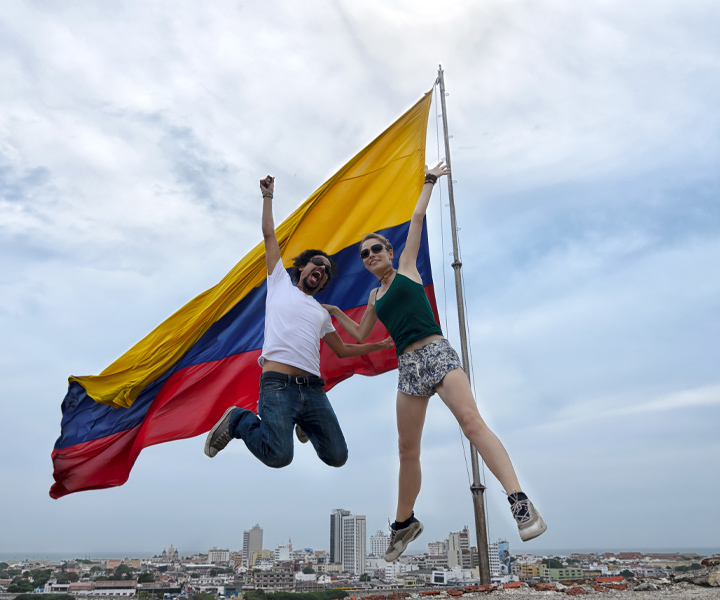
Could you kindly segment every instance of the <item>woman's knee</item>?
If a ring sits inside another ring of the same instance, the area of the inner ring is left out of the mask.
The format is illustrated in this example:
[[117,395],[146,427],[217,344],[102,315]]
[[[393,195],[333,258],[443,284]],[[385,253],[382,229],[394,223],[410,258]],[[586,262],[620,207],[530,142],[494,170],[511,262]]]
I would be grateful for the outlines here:
[[485,436],[489,433],[491,433],[484,421],[478,413],[470,413],[460,417],[458,420],[461,428],[465,436],[470,440]]
[[404,442],[403,440],[400,440],[398,444],[398,449],[400,461],[419,461],[421,451],[420,444]]

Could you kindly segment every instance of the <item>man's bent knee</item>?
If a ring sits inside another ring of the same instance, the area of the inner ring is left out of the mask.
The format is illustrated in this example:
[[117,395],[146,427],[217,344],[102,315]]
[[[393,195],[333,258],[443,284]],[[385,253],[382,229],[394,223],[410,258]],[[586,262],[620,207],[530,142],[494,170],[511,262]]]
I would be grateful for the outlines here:
[[261,460],[265,465],[274,468],[282,468],[288,466],[292,462],[293,458],[293,452],[284,452],[282,453],[274,453],[264,456]]
[[346,464],[348,457],[348,452],[346,449],[344,452],[340,452],[331,456],[319,456],[322,461],[329,466],[339,468]]

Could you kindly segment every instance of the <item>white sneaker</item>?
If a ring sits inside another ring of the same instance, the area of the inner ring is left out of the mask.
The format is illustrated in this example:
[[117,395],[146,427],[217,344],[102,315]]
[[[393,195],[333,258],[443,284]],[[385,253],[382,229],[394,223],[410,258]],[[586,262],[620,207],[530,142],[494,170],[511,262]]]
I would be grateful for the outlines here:
[[546,531],[547,526],[535,507],[523,492],[514,492],[507,497],[511,505],[511,511],[517,523],[520,536],[522,541],[528,541],[539,536]]
[[411,521],[407,527],[400,529],[395,529],[391,524],[390,529],[391,533],[389,546],[385,554],[384,558],[386,562],[393,562],[404,552],[409,544],[416,539],[422,533],[423,529],[422,523],[416,519],[413,514]]
[[229,407],[226,411],[216,425],[212,428],[207,437],[204,450],[206,455],[211,458],[217,455],[234,437],[230,429],[230,422],[232,414],[238,407]]

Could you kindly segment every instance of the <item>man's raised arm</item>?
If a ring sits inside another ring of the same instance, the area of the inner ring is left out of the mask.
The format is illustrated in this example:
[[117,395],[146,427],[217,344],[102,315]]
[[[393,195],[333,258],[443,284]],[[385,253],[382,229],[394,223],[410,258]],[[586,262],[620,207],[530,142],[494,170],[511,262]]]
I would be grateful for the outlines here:
[[272,209],[272,203],[274,188],[274,178],[269,175],[260,181],[260,188],[262,193],[263,201],[262,218],[261,223],[265,249],[267,271],[270,276],[281,257],[278,241],[276,237]]

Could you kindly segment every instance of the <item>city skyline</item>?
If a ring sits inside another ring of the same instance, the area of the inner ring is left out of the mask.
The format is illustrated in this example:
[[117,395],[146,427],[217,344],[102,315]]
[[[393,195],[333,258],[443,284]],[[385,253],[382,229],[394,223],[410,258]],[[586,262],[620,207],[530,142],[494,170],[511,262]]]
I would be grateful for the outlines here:
[[[405,555],[389,564],[379,557],[368,557],[367,566],[359,574],[355,559],[350,560],[350,566],[327,563],[327,551],[292,550],[286,559],[280,560],[268,550],[254,553],[252,565],[243,565],[242,554],[214,548],[204,555],[195,555],[179,560],[173,547],[151,558],[70,561],[66,563],[37,561],[18,564],[1,563],[0,591],[12,593],[33,592],[133,596],[149,593],[173,597],[206,591],[219,596],[233,596],[246,589],[273,591],[313,591],[325,588],[356,586],[383,591],[410,586],[414,590],[445,585],[462,586],[477,584],[480,579],[476,559],[467,562],[467,528],[459,533],[450,533],[451,540],[442,547],[442,555]],[[601,555],[575,554],[565,557],[541,557],[531,554],[510,556],[508,541],[499,540],[488,545],[491,583],[513,588],[529,586],[542,591],[566,591],[569,579],[600,592],[638,586],[637,591],[654,585],[647,578],[666,584],[682,582],[685,574],[692,571],[691,581],[697,585],[712,585],[717,574],[709,570],[720,558],[719,554],[704,560],[702,554],[688,553],[643,554],[639,552],[605,553]],[[347,556],[347,542],[356,535],[359,516],[343,515],[343,553]],[[598,589],[595,583],[605,585],[604,589]]]
[[[720,545],[701,547],[643,547],[639,546],[618,548],[618,546],[589,548],[536,548],[532,552],[524,549],[520,541],[509,546],[512,555],[561,556],[568,556],[572,554],[595,554],[632,552],[657,553],[696,553],[706,555],[720,554]],[[134,549],[102,552],[62,551],[38,551],[16,552],[0,549],[0,560],[32,558],[39,560],[80,559],[100,559],[149,558],[161,555],[163,551],[171,547],[175,548],[175,544],[169,544],[160,549],[152,549],[145,551]],[[209,548],[176,549],[180,559],[198,555],[206,555],[212,548],[226,549],[235,554],[242,554],[242,541],[238,547],[220,547],[216,545]],[[446,536],[445,540],[437,540],[429,541],[424,545],[418,540],[409,547],[405,555],[427,554],[427,546],[439,542],[448,541]],[[308,546],[301,543],[293,543],[293,547],[329,552],[329,548]],[[287,540],[262,548],[271,551],[277,547],[287,544]],[[508,540],[501,537],[496,539],[490,539],[489,544]],[[475,546],[472,531],[470,531],[470,545]],[[292,541],[291,535],[288,540]]]
[[[290,542],[281,548],[290,548],[289,554],[283,558],[268,550],[254,553],[252,564],[244,565],[241,553],[214,548],[204,554],[178,558],[173,546],[152,557],[45,563],[34,561],[22,564],[30,571],[11,571],[6,562],[2,582],[10,592],[32,591],[36,574],[40,578],[37,585],[46,592],[77,592],[85,595],[95,590],[105,593],[129,595],[137,588],[147,592],[146,585],[170,593],[201,590],[225,595],[232,594],[248,586],[273,591],[286,590],[307,591],[333,585],[349,585],[360,582],[386,590],[388,585],[413,586],[472,584],[478,582],[477,555],[468,553],[467,530],[448,534],[449,538],[437,554],[404,555],[392,563],[387,563],[379,556],[368,556],[366,566],[358,571],[355,557],[348,560],[348,541],[355,545],[356,524],[362,516],[343,515],[343,564],[330,564],[326,550],[293,549]],[[707,563],[699,553],[651,553],[631,552],[592,554],[582,553],[559,557],[543,557],[533,554],[512,555],[506,539],[487,544],[492,582],[514,585],[518,582],[565,582],[570,580],[620,583],[623,579],[652,578],[666,580],[668,575],[691,571],[702,571],[702,567],[717,563],[720,553],[714,554]],[[706,572],[703,576],[709,582],[713,576]],[[702,579],[693,581],[702,585]],[[51,568],[53,572],[41,570]]]
[[[706,473],[720,462],[719,279],[720,239],[720,115],[717,110],[720,4],[666,0],[625,3],[449,0],[442,8],[423,0],[257,4],[230,2],[39,3],[10,0],[0,7],[4,49],[0,103],[0,348],[0,515],[0,552],[137,552],[172,543],[182,551],[241,546],[243,533],[259,522],[267,544],[288,541],[315,548],[328,546],[328,515],[339,506],[366,518],[367,533],[385,529],[395,517],[397,498],[396,372],[344,380],[328,393],[347,440],[350,458],[339,470],[322,465],[310,444],[296,444],[293,463],[279,471],[262,466],[239,441],[210,461],[203,453],[204,436],[146,448],[123,486],[51,499],[52,458],[69,377],[98,374],[186,302],[214,285],[261,240],[259,178],[275,175],[274,215],[278,224],[434,85],[439,63],[443,65],[470,345],[470,372],[481,414],[509,451],[521,483],[549,526],[541,537],[521,545],[504,491],[484,467],[489,540],[508,539],[512,550],[711,548],[720,538],[720,528],[708,519],[708,499],[719,497],[720,481]],[[410,553],[468,524],[474,539],[468,446],[448,408],[436,397],[431,399],[422,440],[423,485],[414,510],[425,529]],[[459,349],[446,187],[436,186],[427,216],[433,278],[443,331]],[[431,166],[444,157],[436,96],[430,111],[426,159]]]
[[[573,555],[593,555],[602,556],[606,554],[613,554],[617,555],[638,553],[646,555],[659,554],[687,555],[694,554],[702,556],[720,555],[720,546],[716,546],[704,548],[662,548],[644,549],[640,548],[619,550],[597,549],[590,551],[583,549],[566,549],[562,552],[552,549],[538,549],[534,552],[513,551],[512,545],[509,552],[513,556],[526,556],[547,557],[557,556],[566,557]],[[112,552],[92,554],[56,552],[48,553],[27,553],[0,552],[0,561],[25,560],[49,561],[54,562],[65,560],[109,560],[142,559],[160,557],[162,550],[158,551],[144,552]],[[181,553],[178,560],[183,560],[193,556],[206,557],[211,549],[207,549],[203,551],[190,552],[186,555]],[[402,556],[408,557],[419,556],[427,553],[419,552],[408,552]],[[506,541],[501,538],[489,542],[490,546]],[[235,549],[230,548],[228,552],[241,555],[241,548]],[[313,551],[325,551],[321,548],[312,548]]]

